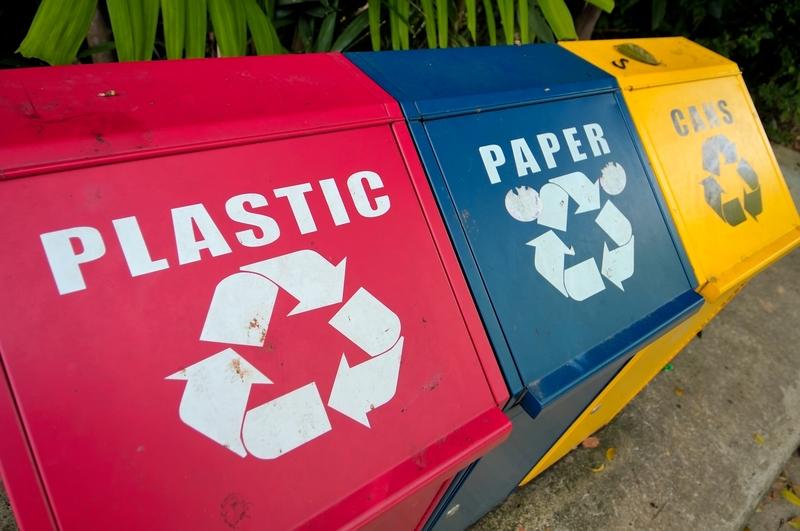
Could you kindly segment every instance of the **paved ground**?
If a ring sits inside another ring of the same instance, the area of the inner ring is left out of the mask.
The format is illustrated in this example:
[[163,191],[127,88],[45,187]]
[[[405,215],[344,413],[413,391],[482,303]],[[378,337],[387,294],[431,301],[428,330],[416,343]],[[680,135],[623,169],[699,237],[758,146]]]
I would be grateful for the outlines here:
[[[800,272],[800,251],[796,251],[752,281],[721,315],[673,363],[673,371],[661,373],[611,424],[599,432],[600,447],[574,451],[479,522],[476,530],[677,529],[741,529],[746,525],[753,531],[791,529],[785,521],[800,514],[800,509],[781,498],[780,492],[786,484],[800,485],[800,455],[787,462],[800,441]],[[776,153],[793,191],[796,203],[800,204],[800,154],[776,147]],[[0,531],[11,531],[17,528],[0,487]],[[616,448],[614,461],[606,461],[606,449]],[[601,472],[593,472],[600,464],[606,465]]]

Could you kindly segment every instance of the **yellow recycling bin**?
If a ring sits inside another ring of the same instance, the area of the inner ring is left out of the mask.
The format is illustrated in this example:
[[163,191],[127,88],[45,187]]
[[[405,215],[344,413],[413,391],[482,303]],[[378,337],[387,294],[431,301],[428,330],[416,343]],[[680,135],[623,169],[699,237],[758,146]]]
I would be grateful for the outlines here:
[[684,38],[666,38],[565,42],[560,45],[616,77],[698,281],[697,291],[707,300],[702,310],[636,354],[522,481],[524,485],[571,450],[585,438],[607,423],[730,301],[747,280],[800,244],[800,219],[736,64]]

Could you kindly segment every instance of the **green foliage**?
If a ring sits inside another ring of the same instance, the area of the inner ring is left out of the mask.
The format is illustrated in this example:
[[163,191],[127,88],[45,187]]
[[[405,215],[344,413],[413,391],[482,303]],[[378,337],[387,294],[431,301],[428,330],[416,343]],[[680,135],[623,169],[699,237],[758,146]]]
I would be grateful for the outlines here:
[[[42,0],[18,52],[27,58],[36,58],[51,64],[67,64],[101,51],[115,50],[119,61],[147,60],[164,57],[172,59],[212,56],[238,56],[250,53],[317,52],[364,48],[367,43],[373,50],[498,44],[498,21],[502,30],[502,43],[509,44],[576,38],[572,14],[565,0],[104,0]],[[82,44],[96,9],[109,22],[114,40],[88,49]],[[607,12],[614,8],[614,0],[588,0]],[[576,11],[583,8],[582,0],[571,0]]]
[[741,0],[673,0],[631,0],[618,0],[614,14],[600,19],[595,34],[596,39],[635,36],[683,35],[735,61],[742,70],[765,128],[770,138],[781,143],[791,144],[800,149],[800,71],[797,64],[800,53],[800,42],[797,38],[800,19],[800,1],[768,0],[756,3]]

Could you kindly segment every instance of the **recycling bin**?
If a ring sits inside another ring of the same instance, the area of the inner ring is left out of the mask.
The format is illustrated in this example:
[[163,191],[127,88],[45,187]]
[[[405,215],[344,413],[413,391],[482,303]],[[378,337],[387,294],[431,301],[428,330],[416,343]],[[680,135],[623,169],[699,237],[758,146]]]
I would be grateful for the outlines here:
[[460,473],[425,526],[437,529],[463,529],[505,498],[636,351],[698,310],[703,300],[694,290],[696,282],[667,214],[614,78],[555,45],[350,54],[346,56],[399,100],[512,397],[506,411],[513,424],[510,439]]
[[611,420],[735,295],[753,275],[798,245],[799,238],[797,213],[736,64],[682,37],[669,38],[565,42],[561,45],[618,78],[623,93],[693,267],[704,302],[703,308],[673,331],[640,351],[583,413],[520,484],[527,483]]
[[700,292],[709,302],[736,288],[798,245],[800,241],[800,219],[737,65],[731,61],[682,37],[641,39],[563,42],[562,46],[617,78],[698,281]]
[[0,256],[0,416],[2,477],[21,527],[28,529],[165,529],[414,528],[422,525],[458,471],[502,441],[512,426],[502,411],[509,395],[397,103],[339,54],[21,69],[0,73],[0,237],[5,249]]

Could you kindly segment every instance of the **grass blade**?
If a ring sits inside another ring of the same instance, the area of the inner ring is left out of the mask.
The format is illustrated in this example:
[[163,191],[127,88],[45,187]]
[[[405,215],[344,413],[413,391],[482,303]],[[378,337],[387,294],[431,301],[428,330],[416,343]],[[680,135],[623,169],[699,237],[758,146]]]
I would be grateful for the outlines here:
[[184,49],[187,14],[186,0],[161,0],[161,5],[164,37],[167,55],[167,59],[178,59],[182,58]]
[[106,2],[116,45],[118,61],[150,60],[152,56],[159,13],[159,0],[142,0],[138,1],[122,0],[107,0]]
[[206,0],[186,0],[186,19],[185,42],[185,54],[186,58],[201,58],[205,56],[206,46],[208,13]]
[[497,38],[496,23],[494,11],[492,4],[492,0],[483,0],[484,9],[486,17],[487,29],[489,37],[490,45],[497,45]]
[[437,43],[436,26],[437,22],[434,7],[433,0],[421,0],[422,9],[426,34],[427,42],[429,48],[437,48]]
[[96,0],[78,0],[68,3],[58,0],[43,0],[39,6],[29,29],[17,51],[25,57],[34,57],[53,65],[69,64],[74,60],[87,32],[96,8]]
[[369,27],[371,43],[373,51],[380,51],[380,27],[381,5],[381,0],[368,0]]
[[569,39],[577,39],[577,35],[575,29],[572,17],[564,0],[538,0],[538,4],[541,9],[545,19],[552,30],[556,38],[560,40]]
[[448,35],[448,0],[435,0],[437,21],[438,44],[440,48],[446,48],[449,42]]
[[241,56],[246,53],[247,25],[243,7],[239,0],[208,0],[208,7],[213,30],[222,56]]
[[335,41],[331,49],[333,51],[343,51],[355,42],[367,28],[369,23],[368,18],[368,12],[364,11],[354,18],[345,28]]

